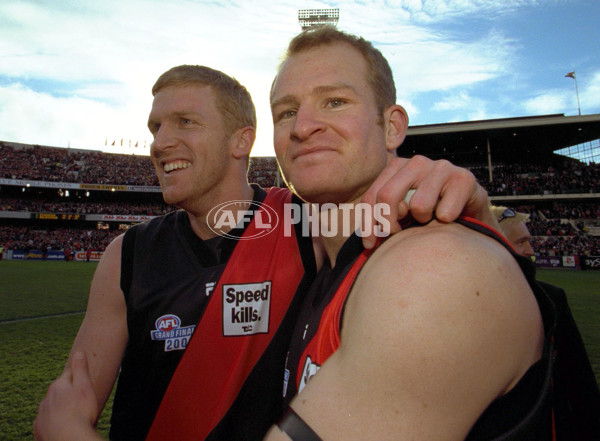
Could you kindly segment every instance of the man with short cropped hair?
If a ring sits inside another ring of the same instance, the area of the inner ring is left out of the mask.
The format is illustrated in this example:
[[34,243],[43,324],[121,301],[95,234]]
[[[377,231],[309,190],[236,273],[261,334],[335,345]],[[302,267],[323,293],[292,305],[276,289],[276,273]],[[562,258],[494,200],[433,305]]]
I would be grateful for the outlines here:
[[[553,311],[548,299],[535,283],[531,261],[511,252],[510,246],[493,230],[467,217],[446,225],[434,220],[424,225],[409,226],[383,242],[376,250],[364,250],[358,237],[343,235],[341,209],[321,218],[338,226],[337,234],[320,237],[327,257],[304,301],[287,358],[283,393],[290,406],[284,417],[268,435],[267,441],[358,440],[456,440],[521,439],[552,440],[550,389]],[[365,191],[386,165],[393,160],[406,135],[408,116],[396,100],[392,71],[384,57],[370,42],[328,26],[303,32],[292,40],[271,89],[275,152],[284,177],[291,189],[306,202],[321,207],[326,202],[357,207]]]

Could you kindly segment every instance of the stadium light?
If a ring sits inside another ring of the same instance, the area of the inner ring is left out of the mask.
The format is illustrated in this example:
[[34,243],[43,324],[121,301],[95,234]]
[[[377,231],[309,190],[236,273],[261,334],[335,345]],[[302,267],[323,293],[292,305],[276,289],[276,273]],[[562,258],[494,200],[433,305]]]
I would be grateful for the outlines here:
[[302,9],[298,11],[298,20],[300,25],[303,30],[312,28],[320,25],[329,24],[335,26],[337,25],[339,18],[339,8],[334,9]]

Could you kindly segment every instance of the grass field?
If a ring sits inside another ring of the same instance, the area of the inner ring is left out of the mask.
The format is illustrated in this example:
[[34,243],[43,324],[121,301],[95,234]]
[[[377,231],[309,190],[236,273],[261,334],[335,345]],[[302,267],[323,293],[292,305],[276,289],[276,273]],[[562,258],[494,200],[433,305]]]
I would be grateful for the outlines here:
[[[5,360],[0,366],[0,439],[8,441],[33,440],[32,423],[37,411],[38,403],[43,397],[50,382],[61,373],[67,358],[72,342],[81,323],[86,305],[90,283],[97,264],[84,262],[0,261],[0,359]],[[102,433],[107,435],[109,409],[105,409],[98,425]]]
[[[50,382],[61,373],[74,337],[83,317],[90,283],[96,264],[82,262],[0,261],[0,359],[5,360],[0,366],[0,439],[8,441],[32,440],[32,422],[35,417],[38,403],[43,397]],[[563,287],[567,292],[571,308],[587,348],[597,380],[600,384],[600,271],[539,270],[539,279]],[[107,434],[109,408],[106,408],[100,420],[99,427],[102,434]]]

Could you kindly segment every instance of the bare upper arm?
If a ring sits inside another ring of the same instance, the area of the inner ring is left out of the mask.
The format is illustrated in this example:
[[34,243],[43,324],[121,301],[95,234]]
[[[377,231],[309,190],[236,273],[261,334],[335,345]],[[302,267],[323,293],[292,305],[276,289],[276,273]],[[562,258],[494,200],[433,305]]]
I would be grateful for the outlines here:
[[118,373],[128,338],[126,305],[120,285],[122,235],[114,240],[107,248],[95,272],[91,285],[85,317],[76,337],[71,350],[71,355],[77,351],[84,351],[87,357],[90,376],[98,401],[100,412],[110,394]]
[[404,232],[389,239],[371,258],[356,281],[345,309],[340,348],[322,367],[291,405],[325,439],[411,439],[446,440],[463,439],[475,421],[491,401],[511,388],[540,355],[543,336],[540,313],[534,297],[513,258],[495,241],[456,224]]

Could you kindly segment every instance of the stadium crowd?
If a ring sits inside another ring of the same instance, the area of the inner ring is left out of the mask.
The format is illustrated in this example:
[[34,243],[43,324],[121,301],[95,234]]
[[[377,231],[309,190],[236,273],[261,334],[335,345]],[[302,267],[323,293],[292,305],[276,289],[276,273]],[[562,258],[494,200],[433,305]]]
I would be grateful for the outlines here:
[[537,256],[561,256],[565,255],[572,256],[596,256],[600,255],[600,237],[580,234],[579,235],[563,237],[555,236],[534,236],[532,240],[532,246]]
[[[0,178],[75,183],[155,186],[159,185],[148,156],[138,156],[56,148],[35,146],[28,148],[19,148],[0,142],[0,154],[3,160],[0,166]],[[565,160],[562,165],[524,164],[498,165],[494,167],[492,182],[489,182],[488,168],[476,167],[470,168],[491,196],[501,196],[584,193],[600,193],[600,164],[587,164]],[[277,174],[277,165],[274,157],[256,157],[250,159],[249,180],[266,187],[275,185]]]
[[75,228],[39,229],[34,229],[26,227],[8,225],[0,227],[0,242],[3,246],[5,250],[39,250],[43,251],[56,250],[82,250],[103,251],[108,245],[121,231],[117,230],[95,230]]
[[[159,186],[152,164],[148,156],[138,156],[119,154],[111,154],[94,151],[86,152],[76,150],[35,146],[28,148],[16,148],[0,141],[0,156],[4,159],[0,165],[0,177],[10,179],[72,183],[125,185],[140,186]],[[250,180],[264,187],[269,187],[274,185],[277,173],[277,165],[274,157],[252,157],[249,173]]]
[[163,204],[136,202],[103,202],[69,201],[51,202],[40,200],[21,199],[11,198],[0,198],[0,211],[11,211],[37,213],[82,214],[134,215],[157,216],[165,214],[176,209],[174,207]]
[[[0,163],[0,177],[10,179],[75,183],[144,186],[159,186],[149,157],[35,146],[12,146],[0,141],[0,154],[4,160]],[[491,183],[487,168],[470,168],[491,196],[539,195],[548,194],[581,194],[600,193],[600,165],[565,160],[561,167],[541,164],[518,164],[495,166]],[[600,255],[600,237],[586,234],[588,225],[600,225],[600,203],[558,201],[544,206],[524,205],[513,208],[530,214],[529,229],[533,237],[533,248],[539,256],[573,255]],[[0,201],[0,211],[23,211],[33,213],[135,215],[161,215],[175,209],[160,202],[90,201],[72,198],[57,198],[53,199],[2,197]],[[25,227],[1,226],[0,241],[6,249],[60,249],[65,248],[102,250],[118,232],[103,230],[67,229],[63,228],[45,231]],[[253,157],[248,171],[249,181],[267,187],[277,184],[277,164],[274,157]]]
[[489,174],[487,168],[470,168],[477,178],[488,191],[491,196],[542,195],[547,194],[600,193],[600,164],[587,164],[570,161],[564,161],[561,168],[538,164],[516,164],[497,166],[493,168],[493,180],[489,183]]
[[0,169],[0,177],[10,179],[17,179],[41,181],[77,183],[112,184],[147,186],[159,186],[150,158],[146,156],[118,155],[108,154],[96,151],[84,152],[76,150],[35,146],[28,148],[15,148],[5,143],[0,143],[0,154],[3,159]]
[[248,177],[249,181],[260,185],[261,187],[266,188],[276,186],[277,174],[277,164],[274,157],[256,157],[251,159],[251,161],[248,173]]

